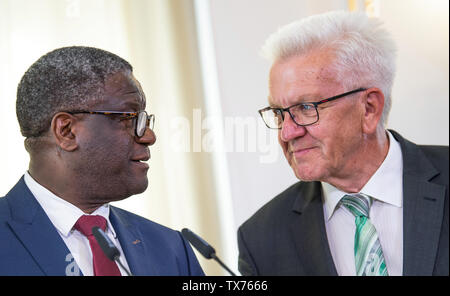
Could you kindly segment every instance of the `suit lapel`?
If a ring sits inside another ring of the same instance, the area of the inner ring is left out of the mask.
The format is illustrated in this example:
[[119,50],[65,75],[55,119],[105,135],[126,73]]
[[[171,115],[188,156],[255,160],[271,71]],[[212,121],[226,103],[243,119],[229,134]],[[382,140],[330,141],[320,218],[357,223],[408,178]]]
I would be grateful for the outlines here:
[[403,275],[432,275],[436,257],[444,213],[445,187],[428,181],[439,173],[427,159],[421,150],[414,144],[405,140],[393,131],[394,136],[398,139],[401,145],[403,158],[404,171],[403,178],[403,230],[404,244],[403,248],[404,252],[403,257]]
[[436,257],[443,218],[444,210],[445,187],[427,182],[419,179],[416,176],[406,175],[404,177],[404,240],[404,260],[403,275],[432,275]]
[[151,265],[146,263],[147,256],[146,255],[146,246],[143,238],[138,228],[130,223],[126,216],[118,209],[112,206],[111,205],[110,220],[116,232],[127,262],[133,275],[158,275],[157,270]]
[[290,230],[294,239],[299,259],[306,274],[311,275],[337,275],[326,234],[321,196],[320,182],[312,182],[305,185],[294,203],[290,226]]
[[66,275],[66,269],[70,269],[74,261],[68,249],[55,228],[26,185],[22,177],[16,186],[10,191],[6,197],[11,208],[11,219],[8,223],[11,228],[23,245],[28,251],[33,259],[42,271],[44,275]]

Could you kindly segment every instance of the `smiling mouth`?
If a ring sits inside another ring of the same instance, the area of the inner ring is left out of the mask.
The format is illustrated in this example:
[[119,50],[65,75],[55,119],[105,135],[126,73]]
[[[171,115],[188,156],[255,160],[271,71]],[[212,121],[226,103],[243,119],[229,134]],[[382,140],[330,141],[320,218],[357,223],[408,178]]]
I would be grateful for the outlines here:
[[149,167],[148,163],[145,162],[145,160],[132,160],[133,163],[140,167],[148,169]]
[[291,155],[292,154],[297,158],[305,155],[314,149],[314,147],[310,147],[312,148],[299,149],[294,151],[291,151]]
[[148,169],[149,167],[148,163],[146,163],[150,158],[150,153],[145,153],[145,154],[134,157],[131,158],[131,162],[135,164],[135,165],[144,169]]

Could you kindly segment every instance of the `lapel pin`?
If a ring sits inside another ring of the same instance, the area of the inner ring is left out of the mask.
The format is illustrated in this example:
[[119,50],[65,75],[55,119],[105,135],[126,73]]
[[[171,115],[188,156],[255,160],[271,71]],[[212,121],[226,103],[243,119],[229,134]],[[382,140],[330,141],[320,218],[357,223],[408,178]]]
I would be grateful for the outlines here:
[[135,244],[133,245],[135,245],[141,242],[139,239],[137,239],[131,243]]

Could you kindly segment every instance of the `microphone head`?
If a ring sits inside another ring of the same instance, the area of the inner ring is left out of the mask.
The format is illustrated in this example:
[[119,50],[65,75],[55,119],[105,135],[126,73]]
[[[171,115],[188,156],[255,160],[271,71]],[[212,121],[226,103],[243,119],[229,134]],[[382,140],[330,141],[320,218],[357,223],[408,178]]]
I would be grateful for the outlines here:
[[104,232],[103,230],[98,227],[92,227],[92,232],[96,240],[104,253],[110,260],[115,261],[120,255],[120,253],[116,246],[115,246],[109,238]]
[[187,228],[183,228],[181,232],[183,237],[191,243],[205,258],[209,259],[213,258],[212,257],[215,253],[215,249],[200,237]]

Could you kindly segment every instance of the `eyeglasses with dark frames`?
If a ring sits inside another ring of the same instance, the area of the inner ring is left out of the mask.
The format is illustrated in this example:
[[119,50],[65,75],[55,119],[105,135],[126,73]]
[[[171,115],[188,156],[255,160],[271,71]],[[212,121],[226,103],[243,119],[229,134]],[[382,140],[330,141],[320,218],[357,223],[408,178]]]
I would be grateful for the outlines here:
[[279,108],[267,107],[262,109],[258,111],[267,127],[273,129],[281,129],[284,118],[284,113],[288,112],[292,119],[297,125],[302,126],[306,126],[311,125],[319,121],[319,113],[317,107],[322,104],[328,102],[359,92],[367,90],[366,88],[359,88],[354,90],[338,95],[329,98],[323,99],[317,102],[305,102],[296,104],[286,108]]
[[81,110],[79,111],[66,111],[67,113],[72,114],[95,114],[111,116],[119,116],[119,120],[134,120],[135,131],[135,135],[139,138],[143,136],[147,127],[152,130],[154,130],[155,115],[153,114],[148,115],[146,111],[130,112],[106,111],[91,111]]

